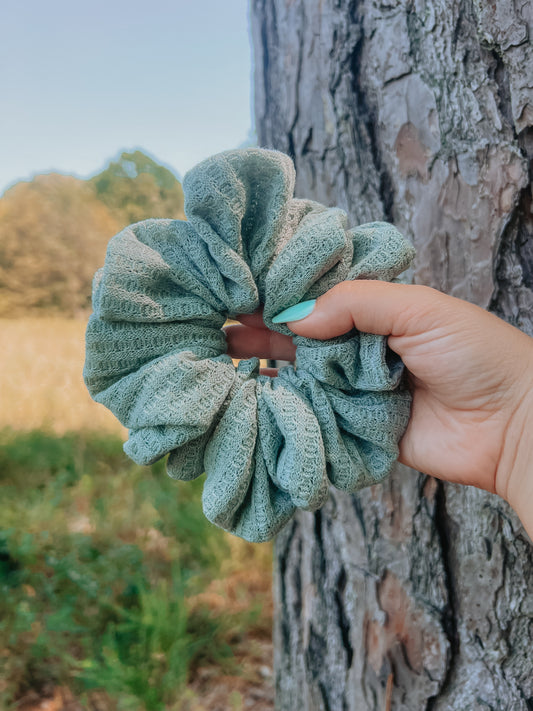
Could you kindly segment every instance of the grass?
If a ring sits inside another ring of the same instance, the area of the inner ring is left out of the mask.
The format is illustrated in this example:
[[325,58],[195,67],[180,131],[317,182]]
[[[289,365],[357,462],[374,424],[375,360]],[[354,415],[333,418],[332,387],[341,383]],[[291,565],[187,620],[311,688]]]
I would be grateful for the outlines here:
[[[0,438],[1,503],[0,574],[0,702],[7,705],[48,684],[68,687],[85,705],[95,689],[105,691],[111,708],[156,710],[176,707],[197,669],[210,666],[225,674],[236,672],[233,650],[252,636],[269,636],[271,618],[269,586],[259,586],[242,572],[252,564],[266,582],[270,569],[270,547],[239,543],[210,524],[203,516],[200,503],[201,481],[180,484],[167,477],[161,464],[148,468],[135,466],[122,455],[120,438],[110,435],[20,433],[4,429]],[[230,578],[239,581],[225,598],[221,592]]]
[[136,466],[121,452],[125,431],[110,413],[90,399],[82,381],[85,321],[47,318],[0,321],[4,343],[0,355],[0,708],[28,709],[46,693],[75,701],[80,709],[201,711],[217,707],[237,710],[243,707],[247,685],[265,686],[258,669],[271,663],[271,545],[252,545],[222,532],[204,519],[200,502],[202,481],[180,483],[167,478],[162,461],[150,468]]
[[2,334],[2,348],[0,352],[0,426],[25,431],[44,428],[59,434],[75,430],[106,431],[125,436],[125,431],[111,413],[91,400],[82,380],[82,373],[84,358],[84,337],[86,321],[62,318],[26,318],[16,320],[0,319],[0,330]]
[[[2,348],[0,352],[0,428],[9,427],[21,431],[44,429],[60,434],[71,431],[113,432],[125,438],[127,432],[108,410],[91,399],[82,380],[86,319],[75,319],[44,317],[41,318],[0,319],[0,331],[2,335]],[[261,361],[262,368],[266,366],[266,361]]]

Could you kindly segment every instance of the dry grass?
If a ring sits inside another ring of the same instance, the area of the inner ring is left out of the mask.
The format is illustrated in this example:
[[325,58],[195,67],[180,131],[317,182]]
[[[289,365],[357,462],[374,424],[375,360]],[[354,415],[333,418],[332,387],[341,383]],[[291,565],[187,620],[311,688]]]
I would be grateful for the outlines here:
[[82,380],[82,371],[84,359],[84,336],[86,321],[62,318],[26,318],[17,320],[0,319],[0,328],[2,335],[2,348],[0,352],[0,427],[10,427],[17,430],[45,429],[61,434],[67,431],[92,430],[103,430],[125,435],[126,431],[106,409],[92,401]]
[[[17,430],[45,429],[60,434],[70,431],[91,430],[114,432],[126,439],[127,431],[108,410],[91,399],[82,380],[82,372],[84,359],[86,319],[75,319],[56,317],[40,318],[0,319],[0,332],[2,336],[2,348],[0,352],[0,428],[7,427]],[[261,366],[266,367],[266,361],[261,361]]]

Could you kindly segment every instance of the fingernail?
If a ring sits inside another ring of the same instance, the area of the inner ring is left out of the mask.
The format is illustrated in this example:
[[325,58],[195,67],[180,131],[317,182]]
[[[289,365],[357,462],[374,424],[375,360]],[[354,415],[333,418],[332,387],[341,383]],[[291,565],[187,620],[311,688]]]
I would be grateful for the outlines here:
[[277,324],[301,320],[309,315],[313,311],[316,301],[316,299],[301,302],[290,307],[284,310],[272,318],[272,322]]

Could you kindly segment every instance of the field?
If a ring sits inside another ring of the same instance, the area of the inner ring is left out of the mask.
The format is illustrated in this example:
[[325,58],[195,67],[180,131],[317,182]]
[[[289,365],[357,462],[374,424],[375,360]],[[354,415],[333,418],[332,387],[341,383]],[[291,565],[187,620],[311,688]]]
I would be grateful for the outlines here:
[[46,319],[0,320],[3,346],[0,357],[0,709],[59,711],[85,709],[138,711],[239,711],[248,708],[265,711],[273,708],[271,641],[271,545],[250,545],[215,528],[202,516],[200,499],[202,482],[180,483],[168,479],[162,462],[148,468],[132,464],[121,451],[126,432],[105,409],[91,401],[82,382],[84,320]]
[[82,381],[84,332],[86,323],[81,320],[54,318],[26,318],[17,320],[0,319],[0,331],[2,335],[2,348],[0,354],[0,427],[10,427],[21,432],[42,428],[61,435],[68,431],[104,431],[126,437],[126,431],[106,409],[92,401]]

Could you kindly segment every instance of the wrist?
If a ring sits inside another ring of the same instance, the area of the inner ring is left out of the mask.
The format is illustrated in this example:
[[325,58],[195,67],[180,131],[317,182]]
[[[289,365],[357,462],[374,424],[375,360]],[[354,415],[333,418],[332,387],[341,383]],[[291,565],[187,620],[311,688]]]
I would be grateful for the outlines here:
[[513,411],[506,429],[500,460],[496,471],[495,486],[496,493],[506,500],[512,507],[518,515],[529,536],[533,542],[533,370],[529,370],[521,385],[521,392],[517,392],[517,403]]

